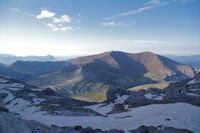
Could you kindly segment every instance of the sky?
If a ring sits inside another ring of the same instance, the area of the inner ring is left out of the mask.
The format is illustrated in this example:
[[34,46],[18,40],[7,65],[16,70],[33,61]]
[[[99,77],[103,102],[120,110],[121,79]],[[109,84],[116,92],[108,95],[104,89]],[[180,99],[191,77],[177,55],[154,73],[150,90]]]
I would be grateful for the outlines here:
[[107,51],[121,51],[133,53],[148,51],[164,55],[193,55],[200,54],[200,0],[0,0],[0,53],[20,56],[35,55],[74,56],[96,54]]

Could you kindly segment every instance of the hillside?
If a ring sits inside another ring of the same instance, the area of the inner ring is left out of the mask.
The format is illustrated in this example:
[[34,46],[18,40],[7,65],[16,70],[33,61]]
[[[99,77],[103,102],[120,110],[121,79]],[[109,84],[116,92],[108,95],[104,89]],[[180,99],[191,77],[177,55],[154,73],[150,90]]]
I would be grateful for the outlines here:
[[57,72],[41,76],[39,78],[29,81],[33,84],[43,87],[49,87],[54,89],[63,94],[72,96],[81,94],[81,96],[85,95],[87,98],[90,94],[94,97],[94,101],[101,99],[101,98],[105,100],[105,96],[108,90],[109,89],[118,88],[122,88],[124,89],[148,83],[154,83],[164,81],[172,81],[179,80],[194,76],[195,72],[192,67],[188,65],[184,65],[180,64],[162,56],[149,52],[137,53],[135,54],[116,51],[112,51],[96,55],[81,57],[75,59],[63,69]]
[[31,76],[29,73],[23,72],[18,71],[11,68],[3,64],[0,64],[0,75],[2,75],[14,78],[24,80],[30,78]]
[[163,90],[152,88],[125,93],[117,92],[114,98],[101,103],[91,103],[74,100],[63,96],[48,88],[39,88],[18,80],[13,79],[0,76],[0,126],[0,133],[12,133],[14,132],[31,133],[41,132],[44,133],[58,133],[62,132],[71,133],[124,133],[129,131],[135,133],[142,133],[146,132],[157,133],[200,133],[199,125],[200,126],[199,120],[200,112],[200,88],[200,74],[194,78],[185,80],[175,83],[173,83]]
[[32,76],[37,76],[49,73],[55,72],[59,70],[64,68],[66,66],[67,62],[63,61],[55,61],[57,62],[47,61],[43,62],[37,61],[16,61],[16,62],[10,65],[9,67],[16,70],[23,72],[31,73]]

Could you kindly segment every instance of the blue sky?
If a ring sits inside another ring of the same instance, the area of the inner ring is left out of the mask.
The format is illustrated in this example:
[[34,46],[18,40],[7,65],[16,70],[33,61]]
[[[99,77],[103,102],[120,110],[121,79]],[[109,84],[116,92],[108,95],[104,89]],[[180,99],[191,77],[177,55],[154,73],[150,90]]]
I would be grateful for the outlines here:
[[0,0],[0,47],[1,45],[0,53],[12,54],[20,56],[33,55],[45,55],[49,54],[57,56],[70,56],[94,54],[114,50],[129,52],[133,53],[137,52],[148,51],[154,52],[160,54],[189,55],[200,54],[200,0],[56,0]]

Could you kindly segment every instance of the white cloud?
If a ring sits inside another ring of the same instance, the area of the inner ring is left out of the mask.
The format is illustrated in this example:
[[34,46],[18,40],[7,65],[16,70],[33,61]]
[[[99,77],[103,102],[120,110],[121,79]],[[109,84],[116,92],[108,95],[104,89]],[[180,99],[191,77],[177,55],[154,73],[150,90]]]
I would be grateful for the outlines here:
[[9,8],[9,10],[16,12],[20,12],[20,9],[16,8]]
[[119,26],[124,24],[121,22],[117,22],[111,21],[113,22],[103,22],[99,25],[106,26]]
[[[47,27],[49,27],[52,31],[64,31],[65,32],[65,31],[72,31],[74,29],[71,26],[63,26],[64,25],[58,24],[58,26],[56,24],[49,23],[47,24]],[[58,26],[60,26],[58,27]],[[63,27],[62,27],[63,26]]]
[[71,26],[67,26],[69,27],[63,27],[59,29],[62,31],[72,31],[73,30]]
[[49,23],[48,22],[47,27],[51,28],[52,31],[58,31],[60,29],[54,24]]
[[64,25],[60,24],[58,24],[59,27],[60,25],[60,27]]
[[80,13],[76,15],[80,17],[82,15]]
[[53,18],[54,23],[63,23],[64,22],[71,23],[72,19],[70,16],[66,15],[63,15],[59,18]]
[[50,18],[54,17],[56,13],[48,11],[49,10],[42,10],[40,14],[36,16],[37,19]]

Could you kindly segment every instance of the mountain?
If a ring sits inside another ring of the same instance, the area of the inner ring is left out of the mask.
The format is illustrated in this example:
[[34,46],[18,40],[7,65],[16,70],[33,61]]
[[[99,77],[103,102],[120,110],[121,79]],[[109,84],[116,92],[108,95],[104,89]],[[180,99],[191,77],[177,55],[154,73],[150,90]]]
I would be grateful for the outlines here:
[[0,75],[2,75],[14,78],[19,79],[20,79],[24,80],[29,78],[32,76],[28,73],[16,70],[13,69],[8,66],[4,65],[5,64],[0,64]]
[[56,90],[62,94],[73,96],[75,99],[77,95],[82,98],[95,98],[91,100],[97,101],[106,99],[106,94],[109,89],[117,88],[121,88],[126,89],[131,87],[148,83],[153,83],[163,81],[170,81],[179,80],[195,76],[195,71],[191,66],[187,65],[183,65],[167,58],[150,52],[137,53],[135,54],[116,51],[112,51],[96,55],[81,57],[75,59],[62,70],[57,72],[41,76],[38,78],[31,81],[30,83],[43,87],[48,87],[52,88]]
[[23,72],[30,73],[33,77],[49,73],[55,72],[59,70],[64,68],[66,66],[67,62],[65,61],[54,61],[56,62],[48,61],[43,62],[37,61],[16,61],[16,62],[10,65],[9,68]]
[[162,90],[153,88],[146,90],[141,90],[129,92],[128,91],[124,93],[119,91],[116,94],[113,98],[101,103],[91,103],[70,99],[72,98],[65,97],[54,91],[48,88],[40,88],[28,84],[22,81],[1,76],[0,77],[0,133],[18,133],[16,132],[24,133],[58,133],[62,132],[71,133],[123,133],[127,132],[136,133],[142,133],[146,132],[157,133],[199,133],[200,131],[199,127],[200,105],[200,75],[198,75],[193,78],[180,81],[172,84]]
[[44,56],[17,56],[6,54],[0,54],[0,63],[2,63],[8,65],[9,65],[19,60],[22,61],[56,61],[58,60],[54,57],[50,55]]
[[181,63],[184,64],[192,65],[192,66],[200,68],[200,55],[186,56],[179,56],[167,55],[165,56],[173,60]]
[[16,62],[8,66],[3,64],[0,64],[0,75],[2,75],[18,79],[22,80],[26,80],[26,81],[36,77],[42,75],[49,73],[55,72],[64,68],[68,62],[66,61],[53,61],[55,62],[49,61],[42,62],[38,61],[16,61]]

